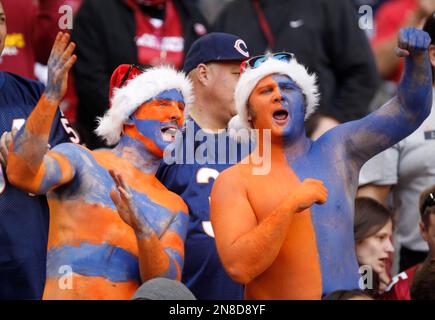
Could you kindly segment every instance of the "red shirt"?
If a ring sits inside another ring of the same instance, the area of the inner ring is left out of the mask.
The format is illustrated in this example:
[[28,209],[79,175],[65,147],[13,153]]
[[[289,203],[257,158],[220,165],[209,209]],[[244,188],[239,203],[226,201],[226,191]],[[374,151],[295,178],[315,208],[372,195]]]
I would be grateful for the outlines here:
[[[73,16],[75,15],[79,9],[83,0],[39,0],[39,9],[37,17],[37,28],[35,28],[35,52],[39,61],[43,64],[46,64],[50,54],[53,43],[59,30],[59,20],[65,15],[64,6],[67,6],[72,9]],[[68,29],[63,31],[69,31]]]
[[[418,0],[394,0],[386,3],[381,6],[378,11],[375,18],[376,32],[371,42],[372,47],[375,47],[383,42],[383,41],[388,40],[397,33],[398,33],[401,27],[403,27],[410,13],[416,10],[418,4]],[[394,72],[388,79],[398,82],[400,79],[404,65],[403,58]]]
[[[60,31],[59,26],[59,19],[65,15],[65,11],[59,13],[61,6],[69,6],[72,10],[73,15],[75,15],[79,9],[83,1],[84,0],[39,0],[39,9],[37,19],[38,28],[35,31],[35,52],[41,63],[45,64],[49,57],[51,49],[57,34]],[[68,85],[66,94],[60,106],[69,122],[73,124],[76,122],[76,116],[78,100],[74,84],[72,73],[70,72],[68,79]],[[66,32],[70,30],[62,30]]]
[[7,35],[5,42],[5,47],[0,58],[0,70],[14,73],[27,78],[35,79],[34,68],[36,60],[33,45],[33,30],[35,27],[37,8],[32,0],[3,0],[2,3],[6,15]]
[[382,296],[382,300],[411,300],[410,293],[410,287],[415,273],[421,264],[418,264],[399,274],[394,277]]
[[184,56],[184,42],[182,24],[180,17],[172,0],[166,1],[164,21],[154,19],[143,13],[137,0],[126,0],[127,5],[131,7],[134,12],[136,27],[136,43],[138,51],[138,63],[146,65],[152,65],[167,64],[172,65],[179,69],[182,68]]

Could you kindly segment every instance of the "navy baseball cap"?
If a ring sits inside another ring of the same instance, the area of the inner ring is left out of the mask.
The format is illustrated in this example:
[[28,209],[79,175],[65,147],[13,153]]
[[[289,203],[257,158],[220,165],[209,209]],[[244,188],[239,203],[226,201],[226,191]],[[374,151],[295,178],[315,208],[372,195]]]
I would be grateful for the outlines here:
[[186,55],[184,63],[183,71],[187,74],[202,63],[225,61],[243,61],[249,58],[249,52],[246,43],[238,37],[232,34],[215,32],[207,34],[201,37],[194,42]]

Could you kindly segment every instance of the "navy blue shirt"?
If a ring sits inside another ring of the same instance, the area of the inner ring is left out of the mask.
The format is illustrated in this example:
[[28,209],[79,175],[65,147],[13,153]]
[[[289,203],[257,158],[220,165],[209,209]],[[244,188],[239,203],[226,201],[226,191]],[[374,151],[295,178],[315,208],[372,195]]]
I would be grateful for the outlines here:
[[[185,202],[189,209],[190,220],[185,243],[185,259],[182,277],[182,281],[193,293],[199,300],[236,300],[243,299],[244,290],[243,286],[233,281],[225,271],[217,253],[214,236],[210,221],[210,207],[209,198],[214,181],[221,172],[241,159],[246,153],[237,143],[237,153],[231,153],[229,149],[229,139],[225,133],[221,134],[203,134],[203,139],[194,143],[192,148],[186,146],[188,135],[185,128],[182,135],[183,139],[176,139],[176,150],[183,149],[183,163],[166,164],[163,160],[156,177],[170,190],[180,195]],[[198,158],[193,159],[193,163],[189,163],[189,158],[199,150],[205,154],[204,163]],[[212,148],[210,152],[203,152],[206,143],[209,143],[214,140],[214,154]],[[200,128],[194,121],[190,120],[188,122],[196,135]],[[226,142],[219,144],[219,135],[222,137],[221,142]]]
[[[6,178],[4,168],[0,168],[0,299],[38,299],[42,298],[45,281],[49,215],[48,205],[45,196],[32,196],[10,185]],[[13,125],[22,125],[36,105],[44,90],[44,86],[38,82],[26,79],[16,75],[0,71],[0,135],[5,131],[11,131]],[[50,139],[50,146],[69,141],[63,125],[67,125],[67,121],[63,118],[61,123],[61,115],[59,111],[55,120]]]

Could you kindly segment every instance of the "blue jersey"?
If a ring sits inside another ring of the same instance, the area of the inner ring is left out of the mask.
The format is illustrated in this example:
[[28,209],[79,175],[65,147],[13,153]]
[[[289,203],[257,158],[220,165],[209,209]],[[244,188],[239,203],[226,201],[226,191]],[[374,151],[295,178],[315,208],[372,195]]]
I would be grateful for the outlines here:
[[[177,140],[175,150],[183,149],[183,164],[176,163],[168,165],[163,160],[156,177],[170,190],[181,196],[189,208],[190,221],[185,244],[185,261],[182,276],[182,280],[199,300],[236,300],[243,299],[244,291],[243,286],[235,282],[228,276],[221,263],[216,248],[214,236],[210,221],[210,205],[209,198],[214,181],[220,173],[241,159],[248,152],[243,153],[244,149],[237,144],[237,155],[229,150],[229,137],[225,134],[201,134],[203,139],[194,143],[192,148],[186,146],[189,136],[184,128],[182,138]],[[195,158],[192,162],[189,157],[201,150],[211,140],[214,148],[209,148],[210,152],[205,152],[204,162]],[[201,128],[193,121],[189,119],[187,127],[191,127],[195,136]]]
[[[5,175],[4,168],[0,168],[0,299],[41,299],[45,281],[49,212],[45,196],[32,196],[10,185]],[[11,131],[12,126],[18,127],[22,126],[43,93],[44,87],[38,82],[29,80],[16,75],[0,71],[0,135],[5,131]],[[67,125],[66,119],[61,117],[60,111],[55,120],[55,125],[52,130],[50,140],[51,146],[68,141],[68,135],[66,131],[73,132]]]

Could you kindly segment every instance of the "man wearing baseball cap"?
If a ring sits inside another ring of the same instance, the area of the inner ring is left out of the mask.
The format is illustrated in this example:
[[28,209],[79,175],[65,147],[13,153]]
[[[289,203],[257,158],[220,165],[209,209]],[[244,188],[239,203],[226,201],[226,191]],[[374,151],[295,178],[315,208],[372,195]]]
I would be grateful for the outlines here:
[[[176,144],[184,150],[184,154],[188,157],[204,146],[206,142],[225,139],[225,150],[216,144],[215,153],[206,155],[206,159],[195,159],[191,162],[186,161],[182,163],[168,164],[163,161],[157,175],[161,182],[170,190],[180,195],[188,205],[190,217],[189,227],[185,244],[185,264],[182,276],[182,280],[199,300],[210,300],[221,299],[230,300],[243,298],[243,286],[234,282],[227,274],[223,268],[216,250],[214,235],[210,222],[209,207],[209,197],[213,184],[219,173],[231,165],[230,161],[225,157],[224,161],[215,161],[222,158],[222,154],[228,154],[228,137],[224,130],[232,116],[236,114],[234,99],[234,90],[240,75],[240,63],[249,57],[248,48],[243,40],[234,35],[222,33],[211,33],[202,37],[193,43],[185,59],[184,70],[192,82],[195,100],[186,115],[185,128],[182,135],[183,139],[178,139]],[[202,137],[202,141],[190,141],[188,136],[198,136],[198,132]]]

